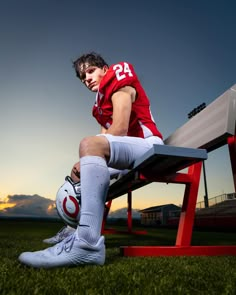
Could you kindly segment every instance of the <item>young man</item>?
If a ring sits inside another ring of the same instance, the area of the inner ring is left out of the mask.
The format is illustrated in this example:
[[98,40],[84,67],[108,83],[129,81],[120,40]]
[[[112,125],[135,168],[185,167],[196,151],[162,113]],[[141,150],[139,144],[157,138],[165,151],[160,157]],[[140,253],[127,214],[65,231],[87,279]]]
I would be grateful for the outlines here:
[[101,228],[105,203],[110,181],[109,167],[121,170],[132,168],[133,162],[151,148],[153,144],[163,144],[162,136],[157,127],[151,114],[149,100],[139,81],[132,65],[126,62],[120,62],[109,66],[100,55],[93,52],[81,56],[73,63],[77,76],[90,91],[96,92],[96,99],[93,108],[93,115],[101,126],[101,134],[84,138],[80,143],[79,150],[80,161],[74,165],[70,176],[74,182],[81,181],[81,197],[80,218],[78,226],[74,233],[54,246],[41,251],[22,253],[18,258],[23,264],[38,268],[49,268],[63,266],[71,266],[85,264],[94,264],[103,265],[105,261],[105,249],[104,238],[101,234]]

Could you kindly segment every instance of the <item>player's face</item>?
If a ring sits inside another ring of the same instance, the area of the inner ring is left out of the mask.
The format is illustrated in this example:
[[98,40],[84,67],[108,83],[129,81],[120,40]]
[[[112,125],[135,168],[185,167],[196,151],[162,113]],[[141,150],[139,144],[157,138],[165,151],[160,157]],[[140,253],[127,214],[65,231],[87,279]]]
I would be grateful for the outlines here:
[[105,65],[103,68],[99,68],[96,66],[90,66],[88,65],[87,67],[83,68],[83,73],[81,79],[88,89],[94,92],[98,91],[99,86],[102,79],[106,73],[108,68]]

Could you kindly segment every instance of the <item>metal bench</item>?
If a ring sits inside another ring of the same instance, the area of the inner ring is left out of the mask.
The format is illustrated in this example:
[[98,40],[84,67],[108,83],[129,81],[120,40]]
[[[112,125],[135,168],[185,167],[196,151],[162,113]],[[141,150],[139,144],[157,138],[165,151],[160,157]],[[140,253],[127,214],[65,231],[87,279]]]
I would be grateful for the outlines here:
[[112,200],[127,193],[128,197],[128,232],[132,233],[132,191],[153,182],[178,183],[185,184],[185,189],[175,246],[125,246],[120,248],[123,255],[128,256],[195,255],[236,255],[236,246],[192,246],[191,242],[195,213],[202,163],[207,157],[208,153],[226,144],[228,144],[235,187],[236,190],[236,84],[228,90],[195,116],[166,139],[164,146],[154,145],[152,149],[135,162],[132,170],[112,184],[110,186],[107,198],[107,209],[104,217],[108,215]]

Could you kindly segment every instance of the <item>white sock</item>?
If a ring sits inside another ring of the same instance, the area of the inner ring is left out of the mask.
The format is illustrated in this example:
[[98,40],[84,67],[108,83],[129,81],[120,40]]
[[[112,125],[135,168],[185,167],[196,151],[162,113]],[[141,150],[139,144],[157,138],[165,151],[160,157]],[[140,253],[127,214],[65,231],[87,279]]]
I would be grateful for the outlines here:
[[101,227],[103,218],[105,202],[109,186],[110,180],[110,176],[106,162],[102,157],[94,156],[85,156],[80,159],[81,181],[81,200],[80,217],[78,229],[78,234],[79,238],[86,240],[88,243],[93,245],[96,244],[101,235]]

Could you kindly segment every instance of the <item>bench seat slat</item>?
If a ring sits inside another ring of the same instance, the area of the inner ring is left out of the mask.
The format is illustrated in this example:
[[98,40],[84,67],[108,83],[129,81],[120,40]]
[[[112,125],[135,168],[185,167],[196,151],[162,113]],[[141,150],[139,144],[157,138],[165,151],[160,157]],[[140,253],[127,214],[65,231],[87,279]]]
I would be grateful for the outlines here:
[[[150,164],[157,174],[164,174],[166,169],[169,173],[176,172],[185,168],[192,164],[193,164],[199,161],[206,160],[207,158],[207,154],[206,150],[202,149],[198,149],[190,148],[180,147],[165,145],[153,145],[153,147],[148,151],[140,158],[135,161],[133,170],[148,168],[146,167]],[[173,170],[172,168],[173,165]]]
[[202,149],[196,149],[163,145],[152,145],[154,146],[139,159],[135,161],[134,165],[132,170],[112,184],[109,189],[107,201],[124,194],[129,190],[134,190],[152,181],[147,181],[141,180],[137,178],[137,172],[145,173],[146,170],[149,175],[153,173],[156,177],[160,176],[162,177],[170,175],[175,173],[191,165],[203,160],[207,159],[207,154],[206,150]]

